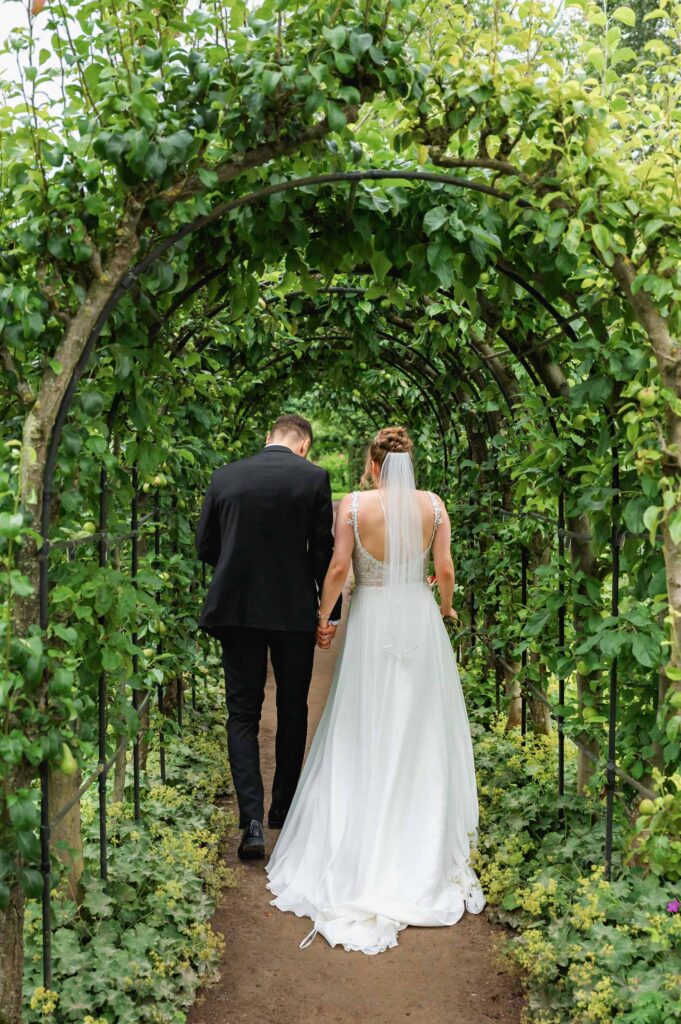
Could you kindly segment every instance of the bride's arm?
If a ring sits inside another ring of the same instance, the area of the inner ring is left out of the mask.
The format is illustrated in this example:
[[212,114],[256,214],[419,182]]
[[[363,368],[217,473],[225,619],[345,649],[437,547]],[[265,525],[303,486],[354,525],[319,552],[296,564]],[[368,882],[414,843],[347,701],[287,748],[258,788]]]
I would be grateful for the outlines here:
[[335,542],[333,554],[324,581],[320,600],[319,617],[320,626],[325,627],[346,581],[350,568],[352,552],[354,547],[354,536],[352,527],[348,522],[350,508],[351,496],[347,495],[340,501],[337,511],[334,535]]
[[435,573],[440,594],[440,610],[442,615],[456,617],[456,613],[452,607],[452,602],[455,580],[455,574],[451,551],[451,526],[448,514],[444,505],[438,497],[442,512],[442,520],[436,532],[432,550]]

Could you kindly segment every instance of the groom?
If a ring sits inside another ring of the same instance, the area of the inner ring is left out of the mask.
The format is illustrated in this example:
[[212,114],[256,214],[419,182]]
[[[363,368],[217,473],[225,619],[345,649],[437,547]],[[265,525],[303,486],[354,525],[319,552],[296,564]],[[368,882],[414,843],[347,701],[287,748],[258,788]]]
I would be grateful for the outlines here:
[[[199,628],[221,640],[226,689],[228,753],[238,801],[242,836],[238,852],[242,859],[264,857],[264,790],[260,771],[258,737],[269,651],[276,683],[277,727],[275,748],[276,764],[268,822],[270,828],[281,828],[294,794],[303,763],[307,731],[307,699],[312,671],[319,596],[333,550],[331,486],[328,471],[305,460],[314,439],[309,421],[297,415],[283,415],[276,420],[261,452],[214,470],[204,500],[194,542],[200,559],[216,567],[199,620]],[[330,633],[340,617],[340,598],[329,621]]]

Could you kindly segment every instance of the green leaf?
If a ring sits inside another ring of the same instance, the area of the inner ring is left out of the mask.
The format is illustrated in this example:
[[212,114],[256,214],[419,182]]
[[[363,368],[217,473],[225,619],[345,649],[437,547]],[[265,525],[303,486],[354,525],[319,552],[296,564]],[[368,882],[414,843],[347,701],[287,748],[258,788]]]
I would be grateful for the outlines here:
[[48,238],[47,245],[48,251],[57,259],[64,260],[68,259],[70,252],[70,245],[68,239],[62,235],[52,235]]
[[43,877],[40,871],[35,868],[26,867],[21,870],[19,877],[20,885],[27,897],[32,898],[37,898],[41,896],[43,887]]
[[449,211],[443,206],[438,205],[430,209],[423,218],[423,227],[426,233],[429,235],[438,230],[446,223],[449,217]]
[[373,39],[370,33],[358,33],[353,31],[350,36],[350,50],[355,57],[359,57],[365,53],[372,45]]
[[370,258],[370,262],[376,278],[379,282],[383,282],[387,273],[391,267],[392,263],[385,253],[379,250],[374,250]]
[[63,161],[66,150],[62,144],[57,144],[53,146],[44,146],[42,149],[42,155],[45,162],[53,167],[60,167]]
[[147,46],[143,46],[141,49],[143,59],[147,66],[154,70],[160,68],[163,60],[163,51],[159,48],[154,48]]
[[675,545],[681,543],[681,510],[677,510],[670,518],[668,522],[668,527],[671,540]]
[[21,830],[33,829],[38,827],[40,823],[40,816],[37,802],[25,791],[20,791],[17,793],[8,795],[8,808],[10,820],[16,829]]
[[334,131],[341,131],[345,128],[346,122],[346,118],[342,109],[330,100],[327,104],[327,117],[330,129]]
[[80,399],[83,410],[88,416],[97,417],[102,411],[104,404],[104,398],[100,392],[91,390],[82,393]]
[[593,47],[587,52],[586,57],[598,71],[602,71],[605,66],[605,58],[603,50],[599,47]]
[[282,71],[266,70],[263,75],[263,88],[266,95],[272,95],[274,92],[282,77]]
[[[610,59],[611,66],[615,66],[619,64],[631,61],[636,60],[637,56],[636,52],[630,47],[622,47],[615,50]],[[626,109],[626,106],[621,109]]]
[[614,258],[611,249],[612,241],[609,229],[602,224],[594,224],[592,227],[592,236],[595,244],[602,254],[606,265],[611,266],[614,261]]
[[443,288],[449,288],[453,281],[453,263],[451,247],[450,243],[445,238],[438,238],[428,244],[427,254],[428,264],[437,276]]
[[23,524],[23,517],[22,513],[14,513],[2,512],[0,515],[0,534],[8,537],[15,538],[19,533]]
[[161,152],[169,164],[178,165],[185,161],[193,142],[193,136],[186,130],[183,129],[175,133],[159,140],[159,145]]
[[580,241],[584,231],[584,224],[578,217],[571,218],[563,235],[562,240],[564,247],[569,253],[574,254],[578,251]]
[[102,654],[102,665],[105,671],[109,672],[113,672],[119,668],[123,663],[119,653],[109,647],[105,647]]
[[334,50],[340,50],[344,44],[347,37],[347,30],[342,26],[331,28],[324,26],[322,30],[323,39],[324,38]]
[[646,508],[643,514],[643,523],[645,527],[649,532],[650,543],[654,544],[658,525],[662,512],[662,507],[651,505]]
[[29,578],[17,570],[11,570],[9,574],[9,581],[12,592],[21,597],[28,597],[34,592],[34,588]]
[[218,185],[218,175],[216,171],[203,167],[198,169],[197,174],[202,183],[208,188],[212,188]]
[[100,917],[108,917],[112,914],[113,899],[105,892],[102,884],[92,888],[86,894],[83,900],[83,905],[93,916]]
[[[349,53],[334,51],[334,64],[341,75],[346,75],[350,73],[355,66],[355,60]],[[319,94],[323,99],[323,94]]]
[[630,27],[634,27],[636,24],[636,13],[631,7],[625,6],[620,6],[611,12],[611,17],[616,19]]
[[653,638],[643,633],[635,633],[632,642],[632,652],[637,662],[645,667],[654,667],[659,653],[659,646]]

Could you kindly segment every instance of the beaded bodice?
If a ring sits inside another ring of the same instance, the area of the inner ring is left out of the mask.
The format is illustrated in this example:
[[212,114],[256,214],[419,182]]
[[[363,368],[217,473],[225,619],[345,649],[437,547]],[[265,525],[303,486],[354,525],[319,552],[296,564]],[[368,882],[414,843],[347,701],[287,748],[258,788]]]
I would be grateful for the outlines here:
[[[359,492],[354,491],[351,496],[351,505],[348,520],[353,529],[355,542],[352,557],[353,571],[356,585],[376,587],[384,585],[384,562],[373,557],[364,547],[360,538],[358,526]],[[425,580],[430,559],[430,552],[436,531],[442,520],[442,510],[436,498],[432,493],[428,492],[434,513],[433,529],[428,546],[423,555],[423,575]]]

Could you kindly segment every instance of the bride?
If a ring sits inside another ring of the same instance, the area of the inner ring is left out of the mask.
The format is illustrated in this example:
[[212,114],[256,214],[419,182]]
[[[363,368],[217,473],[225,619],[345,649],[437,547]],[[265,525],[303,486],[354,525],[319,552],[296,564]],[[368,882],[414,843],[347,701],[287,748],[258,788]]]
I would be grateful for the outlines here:
[[[306,948],[320,932],[330,945],[375,955],[397,945],[397,933],[408,925],[439,926],[456,924],[466,910],[480,914],[486,901],[468,855],[478,836],[478,805],[471,735],[455,657],[442,617],[454,615],[451,605],[454,583],[449,518],[439,497],[415,488],[411,440],[403,427],[381,429],[368,449],[367,470],[375,489],[345,496],[338,506],[334,553],[320,598],[319,646],[328,646],[328,616],[346,580],[351,561],[356,585],[329,695],[280,835],[266,867],[272,906],[312,919],[314,927],[299,946]],[[439,613],[425,578],[431,551],[441,597]]]

